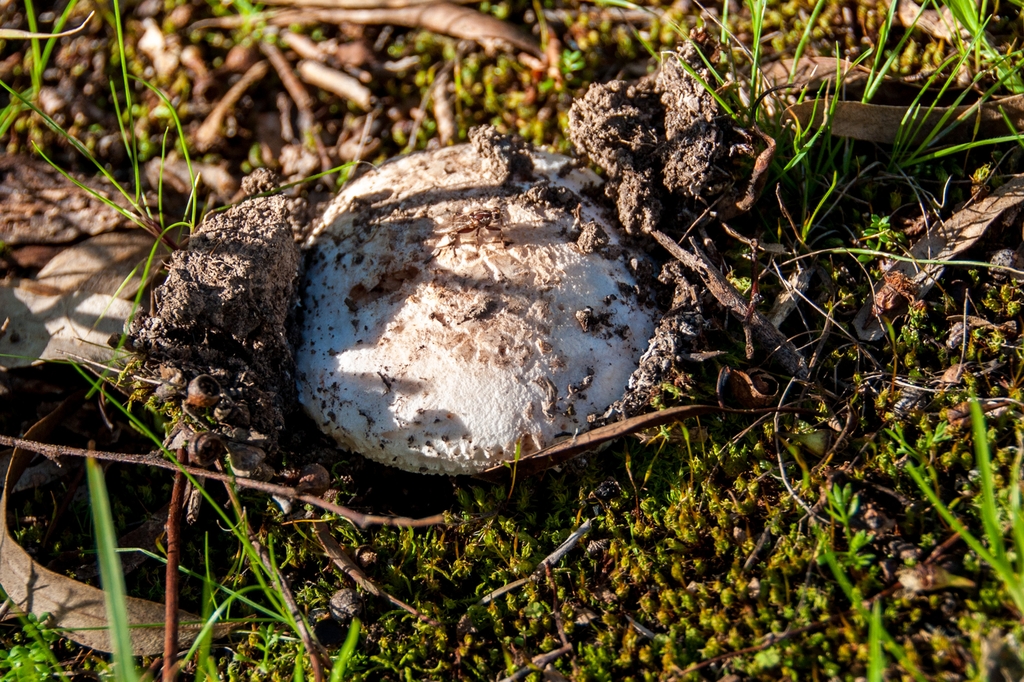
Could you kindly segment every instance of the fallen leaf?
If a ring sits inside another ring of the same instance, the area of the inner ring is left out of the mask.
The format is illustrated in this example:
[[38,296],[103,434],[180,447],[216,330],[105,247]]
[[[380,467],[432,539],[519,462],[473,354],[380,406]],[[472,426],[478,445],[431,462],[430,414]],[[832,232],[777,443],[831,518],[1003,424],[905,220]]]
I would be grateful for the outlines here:
[[764,371],[754,371],[748,373],[726,367],[722,370],[727,373],[726,379],[729,390],[732,396],[741,407],[748,408],[764,407],[772,403],[777,395],[778,391],[778,382]]
[[[50,165],[34,157],[0,154],[0,240],[8,245],[65,243],[84,236],[91,236],[110,231],[129,223],[121,214],[97,198],[76,186]],[[114,195],[96,181],[74,176],[102,196],[109,199]]]
[[969,589],[975,587],[975,583],[969,579],[957,576],[939,566],[928,564],[920,564],[916,566],[903,569],[898,572],[898,580],[905,589],[914,594],[953,588],[962,588]]
[[933,9],[924,9],[913,0],[898,0],[896,17],[903,26],[908,29],[915,28],[939,40],[952,41],[957,33],[970,37],[956,20],[948,7],[943,6],[941,11]]
[[[95,236],[61,251],[46,264],[34,278],[36,283],[52,289],[54,294],[66,294],[78,291],[105,294],[128,300],[133,300],[142,282],[141,278],[146,269],[146,263],[153,251],[154,241],[153,236],[141,230],[113,232]],[[161,247],[156,250],[148,275],[152,278],[168,254],[167,248]]]
[[[914,132],[910,139],[916,142],[924,141],[940,123],[947,129],[955,122],[961,122],[941,138],[943,144],[1012,135],[1024,126],[1024,94],[990,100],[980,105],[967,105],[954,107],[898,106],[871,104],[853,101],[837,101],[829,121],[831,135],[885,144],[893,144],[899,139],[907,139],[907,131]],[[787,109],[786,114],[804,128],[822,126],[831,105],[831,98],[823,97],[796,104]]]
[[22,281],[22,286],[0,286],[0,316],[8,320],[6,333],[0,339],[0,366],[8,368],[29,366],[44,360],[86,360],[105,365],[115,358],[116,352],[106,344],[112,335],[121,333],[134,308],[132,303],[109,295],[78,292],[56,295],[41,294],[30,289],[31,283]]
[[[972,246],[996,220],[1009,210],[1017,208],[1024,200],[1024,174],[1009,177],[1008,181],[983,199],[966,206],[947,220],[929,228],[925,235],[914,244],[907,255],[912,261],[899,261],[887,272],[886,285],[873,294],[872,300],[865,304],[854,319],[853,326],[858,336],[864,341],[876,341],[884,336],[884,328],[875,312],[879,309],[876,298],[890,282],[889,273],[893,273],[893,281],[905,277],[915,296],[919,298],[924,296],[936,282],[944,267],[941,263],[920,263],[919,261],[947,261]],[[891,319],[906,309],[906,300],[901,307],[895,300],[892,306],[883,312]]]
[[[42,618],[48,614],[47,625],[62,631],[62,635],[81,645],[105,652],[112,651],[103,591],[49,570],[36,563],[8,532],[7,523],[8,492],[17,484],[31,457],[27,451],[14,449],[6,475],[0,505],[0,584],[8,597],[19,610]],[[155,655],[163,652],[164,605],[128,596],[125,605],[131,628],[133,655]],[[27,439],[38,440],[48,433],[76,408],[82,397],[80,393],[66,400],[48,415],[31,427],[25,435]],[[180,641],[183,646],[189,646],[199,632],[198,616],[182,611]]]
[[[761,73],[770,88],[792,84],[816,92],[824,82],[832,84],[838,81],[844,86],[862,86],[870,77],[870,70],[852,63],[847,60],[821,56],[805,56],[797,60],[789,59],[784,59],[768,63],[761,68]],[[830,89],[835,90],[834,86]]]

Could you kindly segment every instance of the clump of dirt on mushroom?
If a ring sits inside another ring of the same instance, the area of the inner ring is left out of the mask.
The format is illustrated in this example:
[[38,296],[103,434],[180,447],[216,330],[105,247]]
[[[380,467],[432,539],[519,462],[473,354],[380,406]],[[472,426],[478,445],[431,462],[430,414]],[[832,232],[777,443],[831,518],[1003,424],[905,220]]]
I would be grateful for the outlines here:
[[707,83],[711,77],[694,45],[686,42],[676,54],[666,54],[658,71],[635,82],[619,80],[592,84],[583,98],[574,101],[569,113],[569,137],[578,150],[608,173],[606,195],[615,201],[621,223],[629,234],[646,233],[658,228],[664,219],[683,221],[698,214],[695,208],[710,205],[731,183],[731,175],[723,168],[731,149],[723,142],[732,129],[727,123],[720,123],[718,107],[709,91],[683,67],[684,63]]
[[[161,380],[157,395],[163,399],[182,399],[187,408],[209,409],[217,425],[213,428],[232,440],[255,442],[268,453],[274,450],[294,396],[294,361],[287,335],[287,321],[294,308],[300,257],[292,232],[304,221],[303,203],[280,195],[252,198],[207,218],[190,238],[187,247],[172,255],[167,280],[155,290],[156,308],[152,315],[139,314],[131,323],[126,347],[145,356],[142,374]],[[247,178],[242,188],[250,195],[274,189],[270,171],[258,171]]]

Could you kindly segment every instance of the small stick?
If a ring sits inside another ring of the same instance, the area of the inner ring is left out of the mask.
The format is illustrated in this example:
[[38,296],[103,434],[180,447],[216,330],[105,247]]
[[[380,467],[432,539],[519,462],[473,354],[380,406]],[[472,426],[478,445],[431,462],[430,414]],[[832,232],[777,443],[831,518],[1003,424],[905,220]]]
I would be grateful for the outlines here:
[[266,61],[260,61],[249,68],[238,82],[234,84],[215,106],[196,132],[193,138],[193,143],[198,151],[203,152],[208,151],[217,141],[220,137],[220,129],[227,114],[244,93],[255,83],[263,79],[267,75],[268,65]]
[[[179,471],[175,473],[167,520],[167,561],[165,575],[165,632],[163,662],[163,682],[174,682],[177,672],[178,628],[179,578],[181,517],[187,480],[183,472]],[[177,457],[180,462],[187,463],[188,457],[185,448],[178,448]]]
[[690,237],[690,243],[693,253],[684,249],[671,238],[662,232],[654,230],[651,234],[666,250],[686,267],[698,273],[715,298],[737,318],[770,353],[776,354],[780,363],[797,378],[804,379],[809,375],[806,361],[792,343],[759,311],[750,309],[748,302],[709,260]]
[[[273,66],[285,88],[294,102],[299,113],[298,118],[302,144],[312,140],[321,163],[321,170],[325,172],[330,170],[332,166],[324,145],[317,130],[312,108],[314,103],[313,99],[295,74],[286,58],[278,47],[263,40],[260,44],[261,50]],[[325,177],[325,181],[330,182],[329,177]]]
[[231,483],[241,488],[246,488],[307,503],[338,515],[360,528],[376,526],[388,526],[413,528],[444,525],[446,521],[443,514],[417,519],[393,516],[383,516],[364,514],[288,487],[251,479],[241,478],[192,466],[180,465],[162,458],[159,452],[141,455],[91,450],[41,443],[36,441],[12,437],[0,434],[0,444],[42,454],[51,458],[60,456],[89,457],[106,461],[149,466],[176,471],[180,470],[191,475]]
[[542,575],[550,573],[550,568],[557,563],[577,544],[579,540],[591,530],[592,520],[588,519],[550,554],[542,560],[534,570],[531,575],[500,587],[483,597],[477,604],[482,605],[489,604],[497,598],[531,581],[535,581]]
[[[224,481],[224,485],[235,513],[245,530],[246,534],[256,553],[259,560],[283,599],[295,624],[304,646],[309,654],[315,682],[323,682],[324,678],[323,664],[320,655],[323,647],[311,634],[301,613],[288,583],[275,567],[267,551],[258,540],[255,533],[248,523],[247,517],[234,488],[229,481]],[[218,470],[223,471],[223,466],[219,461],[215,463]]]
[[320,523],[316,525],[317,536],[327,555],[342,571],[358,585],[374,596],[382,597],[393,605],[406,611],[426,623],[434,627],[442,627],[439,623],[377,586],[348,555],[344,550],[330,534],[324,524]]
[[542,670],[546,666],[556,660],[564,654],[572,651],[572,645],[563,645],[562,647],[551,652],[533,657],[530,663],[521,668],[511,675],[499,681],[502,682],[516,682],[526,677],[532,673]]

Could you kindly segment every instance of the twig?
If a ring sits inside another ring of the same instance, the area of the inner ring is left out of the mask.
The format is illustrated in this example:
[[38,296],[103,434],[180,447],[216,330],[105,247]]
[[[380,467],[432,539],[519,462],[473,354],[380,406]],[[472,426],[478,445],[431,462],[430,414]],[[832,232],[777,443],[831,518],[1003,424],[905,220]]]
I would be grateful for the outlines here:
[[750,307],[749,303],[708,259],[691,237],[690,246],[692,253],[684,249],[672,239],[658,230],[654,230],[651,234],[666,250],[686,267],[697,272],[715,298],[733,314],[770,354],[776,354],[781,364],[795,376],[802,379],[807,377],[809,373],[806,361],[792,343],[760,312]]
[[[175,473],[167,520],[167,560],[165,572],[165,631],[162,682],[174,682],[177,672],[178,628],[179,578],[181,517],[187,480],[183,472],[179,471]],[[177,454],[178,462],[187,463],[188,457],[185,448],[179,448]]]
[[250,67],[240,79],[228,91],[215,106],[196,132],[193,138],[193,143],[198,151],[204,152],[210,149],[216,142],[220,136],[220,130],[227,113],[241,97],[251,86],[265,77],[268,70],[268,62],[260,61]]
[[444,515],[440,514],[418,519],[404,517],[363,514],[311,495],[301,493],[293,488],[251,479],[241,478],[222,473],[185,465],[180,465],[162,458],[159,452],[141,455],[91,450],[41,443],[31,440],[16,438],[0,434],[0,444],[42,454],[52,458],[61,456],[90,457],[106,461],[149,466],[175,471],[179,470],[194,476],[232,483],[238,487],[250,489],[307,503],[338,515],[360,528],[376,526],[389,526],[415,528],[446,524]]
[[530,663],[521,668],[511,675],[498,682],[516,682],[526,677],[530,674],[542,670],[546,666],[556,660],[561,656],[572,651],[572,646],[567,644],[551,652],[533,657]]
[[692,665],[685,669],[680,669],[673,665],[674,672],[681,677],[715,664],[726,661],[739,656],[760,651],[780,642],[798,635],[824,627],[839,619],[850,612],[848,611],[841,614],[836,614],[825,620],[816,622],[778,635],[770,634],[765,636],[765,640],[760,644],[719,655]]
[[581,538],[589,532],[592,526],[592,521],[588,519],[550,554],[541,561],[531,575],[500,587],[483,597],[477,604],[485,605],[493,601],[497,598],[531,581],[535,581],[540,577],[550,571],[550,567],[558,563],[578,542]]
[[[269,554],[259,541],[255,533],[247,522],[247,518],[236,493],[229,481],[225,481],[224,485],[236,515],[243,526],[250,542],[266,572],[270,575],[274,585],[282,597],[294,622],[304,646],[309,654],[315,682],[323,682],[324,678],[323,663],[321,659],[322,645],[313,637],[308,628],[288,583],[271,560]],[[222,469],[223,465],[218,461],[216,465],[218,469]]]
[[430,618],[411,606],[378,587],[373,581],[369,579],[361,569],[348,555],[330,534],[324,524],[317,524],[316,528],[317,536],[327,555],[342,571],[358,585],[374,596],[381,597],[398,607],[408,612],[424,622],[434,627],[441,627],[440,623]]
[[641,431],[690,418],[713,414],[741,414],[754,415],[781,412],[801,414],[814,414],[813,410],[795,407],[738,409],[723,407],[716,405],[685,405],[636,416],[588,431],[521,458],[517,462],[499,465],[474,476],[484,480],[502,480],[511,475],[530,475],[556,466],[612,440]]
[[[293,71],[291,66],[278,47],[266,41],[260,41],[260,48],[276,71],[282,83],[297,107],[298,113],[298,121],[303,145],[310,140],[313,144],[321,163],[321,171],[325,172],[331,169],[332,165],[318,131],[316,122],[312,110],[314,101]],[[325,181],[330,181],[330,177],[325,177]]]

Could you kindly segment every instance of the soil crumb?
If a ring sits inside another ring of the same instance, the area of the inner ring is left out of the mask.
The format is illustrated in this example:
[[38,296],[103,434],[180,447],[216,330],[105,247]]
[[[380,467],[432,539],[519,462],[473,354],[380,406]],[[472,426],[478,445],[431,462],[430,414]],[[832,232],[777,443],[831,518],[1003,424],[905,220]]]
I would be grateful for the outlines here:
[[[166,282],[155,290],[156,310],[152,316],[141,315],[132,322],[128,337],[129,348],[146,356],[145,369],[159,377],[177,376],[177,385],[187,384],[199,375],[209,374],[219,382],[222,400],[217,417],[222,433],[238,440],[256,439],[267,452],[275,451],[278,435],[284,425],[284,415],[295,400],[294,361],[287,337],[288,315],[294,309],[300,257],[292,234],[296,199],[279,196],[255,197],[207,218],[192,236],[186,248],[172,255]],[[270,171],[258,171],[244,181],[243,188],[250,195],[273,187]],[[222,409],[229,403],[234,409]]]
[[707,82],[710,76],[693,44],[687,43],[679,48],[677,55],[666,56],[659,71],[634,83],[618,80],[603,84],[592,84],[583,98],[574,101],[569,114],[569,136],[576,148],[609,174],[605,192],[617,204],[620,221],[629,234],[646,233],[657,228],[663,217],[680,210],[685,215],[694,213],[688,207],[711,203],[728,185],[730,176],[718,166],[725,156],[724,133],[717,120],[718,108],[712,96],[682,65],[688,65]]
[[664,383],[674,383],[681,374],[683,362],[702,362],[718,354],[696,351],[703,339],[703,334],[708,325],[702,313],[699,291],[686,279],[679,262],[670,262],[664,266],[657,280],[663,286],[674,287],[671,304],[657,327],[648,347],[630,378],[622,398],[613,405],[594,425],[600,425],[634,416],[648,409],[652,399],[661,393]]

